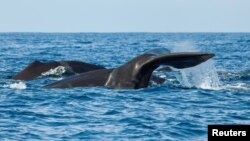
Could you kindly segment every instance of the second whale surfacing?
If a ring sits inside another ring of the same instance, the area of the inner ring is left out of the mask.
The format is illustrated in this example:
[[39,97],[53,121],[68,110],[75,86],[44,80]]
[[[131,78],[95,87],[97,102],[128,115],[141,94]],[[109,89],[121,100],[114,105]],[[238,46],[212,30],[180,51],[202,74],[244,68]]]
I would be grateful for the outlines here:
[[105,69],[95,70],[68,77],[60,81],[44,86],[44,88],[60,88],[81,87],[104,86],[111,88],[124,89],[135,89],[144,88],[148,87],[151,76],[153,71],[157,69],[160,65],[168,66],[179,69],[189,68],[200,64],[201,63],[206,61],[214,56],[214,54],[206,52],[185,52],[171,53],[165,48],[155,48],[157,49],[152,49],[148,51],[143,54],[138,56],[117,68],[109,69]]
[[75,61],[59,61],[45,62],[35,61],[30,64],[23,70],[12,77],[12,79],[17,80],[31,80],[36,78],[53,69],[55,69],[59,67],[62,67],[64,72],[71,75],[79,73],[82,73],[95,70],[102,69],[106,69],[102,66],[97,65],[93,64],[90,64],[85,62]]

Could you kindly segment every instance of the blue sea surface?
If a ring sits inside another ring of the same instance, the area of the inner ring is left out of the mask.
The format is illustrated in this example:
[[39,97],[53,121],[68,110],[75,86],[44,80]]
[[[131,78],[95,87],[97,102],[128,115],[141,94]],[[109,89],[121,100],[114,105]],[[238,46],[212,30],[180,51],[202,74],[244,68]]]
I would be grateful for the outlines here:
[[[207,125],[212,124],[250,124],[250,33],[0,33],[0,140],[7,140],[188,140],[207,140]],[[175,70],[171,72],[154,72],[155,74],[168,79],[164,84],[153,84],[146,88],[134,90],[124,89],[113,89],[102,87],[85,87],[62,89],[45,89],[41,87],[64,78],[64,76],[52,77],[42,77],[29,81],[19,81],[9,79],[23,69],[34,60],[44,61],[61,60],[74,60],[103,65],[108,68],[118,67],[138,55],[148,50],[157,47],[165,47],[172,51],[202,51],[215,53],[215,57],[211,60],[191,69],[181,70]]]

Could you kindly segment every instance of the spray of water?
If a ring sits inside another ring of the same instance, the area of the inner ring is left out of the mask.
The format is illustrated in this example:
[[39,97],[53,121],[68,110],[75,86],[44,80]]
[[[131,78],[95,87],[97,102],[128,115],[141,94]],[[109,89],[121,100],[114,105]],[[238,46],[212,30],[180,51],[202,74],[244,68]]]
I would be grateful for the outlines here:
[[16,89],[26,89],[27,87],[27,85],[23,82],[19,81],[21,82],[17,82],[9,84],[5,84],[3,87],[7,88]]
[[[211,89],[216,90],[221,89],[221,83],[218,76],[215,66],[215,62],[211,59],[201,64],[194,67],[185,69],[179,69],[180,75],[176,75],[177,80],[178,80],[181,85],[181,86],[190,88],[193,87],[204,89]],[[200,52],[195,46],[193,43],[189,42],[180,42],[182,43],[177,43],[172,47],[171,52]]]
[[65,67],[61,66],[59,66],[53,69],[50,69],[50,70],[43,73],[42,72],[42,76],[51,76],[52,75],[59,76],[66,72],[66,71]]

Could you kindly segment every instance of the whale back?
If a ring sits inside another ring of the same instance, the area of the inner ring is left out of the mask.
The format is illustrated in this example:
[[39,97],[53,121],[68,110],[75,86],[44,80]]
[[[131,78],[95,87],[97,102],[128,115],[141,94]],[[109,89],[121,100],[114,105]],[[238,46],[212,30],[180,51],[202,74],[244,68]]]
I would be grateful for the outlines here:
[[60,66],[62,66],[65,70],[66,71],[65,74],[70,75],[77,73],[82,73],[92,71],[94,70],[105,69],[105,68],[99,65],[91,64],[85,62],[75,61],[58,61],[46,62],[34,61],[24,69],[11,78],[15,80],[31,80],[38,77],[42,75],[42,73],[46,72],[52,69],[54,69]]
[[101,86],[105,86],[105,84],[109,76],[113,69],[102,69],[100,70],[96,70],[79,74],[77,75],[71,76],[59,81],[53,83],[48,85],[44,86],[44,88],[63,88],[78,87],[82,87]]

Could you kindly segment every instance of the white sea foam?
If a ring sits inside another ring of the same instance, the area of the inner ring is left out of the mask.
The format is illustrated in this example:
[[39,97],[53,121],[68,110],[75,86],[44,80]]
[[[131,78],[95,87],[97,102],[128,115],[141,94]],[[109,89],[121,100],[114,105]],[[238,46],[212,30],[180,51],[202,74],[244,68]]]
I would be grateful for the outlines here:
[[2,87],[5,87],[13,89],[26,89],[27,87],[27,85],[23,82],[14,82],[16,83],[6,84]]
[[225,86],[225,88],[230,89],[235,89],[248,90],[250,91],[250,88],[247,84],[243,83],[236,83],[234,84],[230,84],[229,86],[229,84]]
[[66,71],[65,67],[61,66],[59,66],[53,69],[50,69],[50,70],[43,73],[42,72],[42,76],[46,76],[55,75],[59,76],[66,72]]
[[[189,88],[194,87],[204,89],[208,89],[217,90],[222,89],[220,80],[219,79],[214,63],[215,62],[211,59],[201,64],[191,68],[184,69],[180,69],[180,75],[176,75],[176,77],[179,82],[183,87],[187,87]],[[176,43],[174,47],[172,48],[172,52],[200,52],[199,50],[195,48],[195,45],[190,42],[183,42],[179,43]]]
[[59,81],[63,79],[63,77],[55,78],[51,77],[53,78],[48,78],[51,80]]

